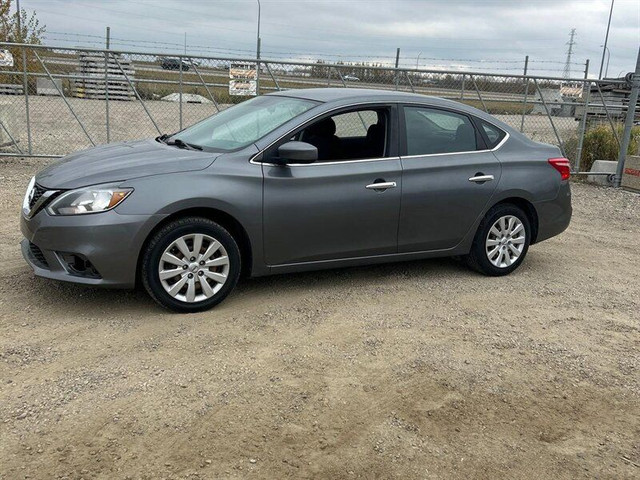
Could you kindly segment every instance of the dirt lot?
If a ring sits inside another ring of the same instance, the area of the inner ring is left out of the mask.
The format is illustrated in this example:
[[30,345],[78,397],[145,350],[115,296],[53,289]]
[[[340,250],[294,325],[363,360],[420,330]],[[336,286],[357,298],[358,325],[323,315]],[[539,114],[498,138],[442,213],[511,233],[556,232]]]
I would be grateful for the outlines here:
[[243,281],[236,293],[214,311],[187,316],[162,312],[144,293],[96,290],[36,279],[19,256],[18,213],[24,187],[43,160],[0,160],[0,372],[0,478],[143,478],[396,478],[401,479],[494,478],[638,478],[640,471],[640,196],[578,184],[574,185],[575,219],[566,234],[532,248],[520,271],[507,278],[486,278],[470,272],[450,259],[301,274]]

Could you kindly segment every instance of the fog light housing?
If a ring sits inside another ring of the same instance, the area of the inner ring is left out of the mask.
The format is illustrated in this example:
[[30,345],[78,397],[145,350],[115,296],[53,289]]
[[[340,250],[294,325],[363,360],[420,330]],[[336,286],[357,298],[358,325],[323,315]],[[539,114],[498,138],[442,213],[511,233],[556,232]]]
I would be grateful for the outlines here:
[[63,265],[69,274],[76,276],[87,278],[93,278],[97,279],[102,278],[101,276],[95,267],[84,255],[76,253],[61,252],[57,252],[58,257],[61,259]]

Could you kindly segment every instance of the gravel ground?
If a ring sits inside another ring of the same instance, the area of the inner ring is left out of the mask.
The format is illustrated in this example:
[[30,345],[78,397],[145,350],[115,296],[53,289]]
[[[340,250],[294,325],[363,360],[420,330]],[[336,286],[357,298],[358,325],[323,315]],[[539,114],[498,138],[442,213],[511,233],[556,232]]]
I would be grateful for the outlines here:
[[445,259],[245,280],[228,300],[213,311],[186,316],[161,311],[143,292],[97,290],[36,279],[19,255],[18,213],[25,184],[44,161],[0,158],[0,247],[0,478],[139,479],[166,478],[396,478],[400,479],[497,478],[521,479],[636,478],[640,475],[640,221],[640,196],[581,184],[574,184],[574,220],[566,233],[532,248],[522,268],[507,278],[486,278],[470,272],[452,260]]

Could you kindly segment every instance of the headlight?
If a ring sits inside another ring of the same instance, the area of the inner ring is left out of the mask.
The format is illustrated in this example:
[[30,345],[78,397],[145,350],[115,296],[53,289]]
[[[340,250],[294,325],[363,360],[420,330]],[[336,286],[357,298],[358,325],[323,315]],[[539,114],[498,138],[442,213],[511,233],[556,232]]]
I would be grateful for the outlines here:
[[35,175],[34,177],[32,177],[28,185],[26,190],[25,195],[23,202],[23,211],[26,216],[30,210],[30,204],[34,194],[35,179]]
[[134,189],[128,188],[119,188],[115,186],[106,186],[87,187],[66,192],[61,195],[53,201],[47,210],[51,215],[73,215],[97,213],[109,210],[114,208],[122,202]]

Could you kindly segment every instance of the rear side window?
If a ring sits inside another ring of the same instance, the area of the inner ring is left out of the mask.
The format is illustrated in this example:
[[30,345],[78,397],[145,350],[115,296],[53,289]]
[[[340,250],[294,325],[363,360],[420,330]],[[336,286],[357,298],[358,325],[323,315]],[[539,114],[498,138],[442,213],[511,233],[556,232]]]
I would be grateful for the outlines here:
[[505,137],[506,133],[500,129],[482,120],[479,120],[486,137],[488,148],[492,149],[496,147],[502,140]]
[[478,149],[476,131],[469,117],[453,112],[423,107],[404,106],[404,111],[406,130],[407,155],[419,155],[453,153],[470,151],[474,151]]

